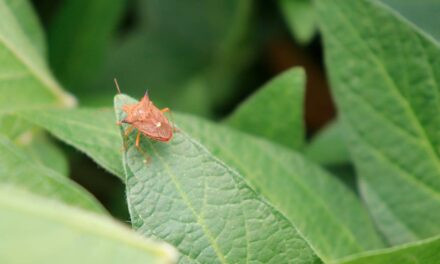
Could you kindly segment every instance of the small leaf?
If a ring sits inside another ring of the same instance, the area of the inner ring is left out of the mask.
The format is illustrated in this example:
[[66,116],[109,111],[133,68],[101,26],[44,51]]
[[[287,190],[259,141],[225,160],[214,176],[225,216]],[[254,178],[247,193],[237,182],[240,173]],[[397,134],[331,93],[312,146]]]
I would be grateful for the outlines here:
[[327,166],[330,165],[337,165],[346,164],[350,162],[350,155],[345,142],[344,136],[344,132],[341,124],[336,121],[334,121],[328,125],[321,131],[313,137],[312,141],[307,146],[304,152],[307,157],[311,160],[319,164]]
[[106,212],[97,200],[80,186],[54,171],[39,164],[36,164],[30,161],[25,152],[17,147],[5,137],[0,134],[0,182],[3,184],[7,183],[21,187],[33,193],[51,198],[60,200],[66,203],[93,211],[102,213]]
[[427,264],[431,263],[433,264],[437,263],[440,258],[440,237],[437,236],[432,238],[398,246],[391,248],[363,253],[349,257],[340,261],[339,264],[387,264],[392,263],[407,264],[422,263]]
[[73,208],[36,196],[18,189],[2,185],[0,189],[0,239],[2,243],[2,249],[0,255],[0,263],[23,263],[44,264],[57,263],[70,264],[79,263],[86,264],[105,263],[109,264],[124,263],[151,263],[172,264],[176,258],[175,250],[170,246],[163,243],[159,243],[144,239],[124,226],[109,218]]
[[261,194],[288,218],[312,246],[324,261],[332,260],[369,249],[379,248],[383,245],[367,212],[353,192],[337,179],[306,160],[299,154],[277,145],[266,141],[234,130],[192,117],[177,114],[176,119],[182,128],[203,144],[215,155],[237,170],[257,192]]
[[333,92],[345,127],[344,131],[357,171],[362,176],[361,193],[379,227],[391,244],[397,244],[427,238],[440,233],[440,85],[440,46],[378,1],[358,0],[316,0],[321,29],[323,33],[327,67],[330,76]]
[[296,68],[287,71],[281,74],[260,89],[257,93],[253,95],[237,108],[231,116],[226,121],[227,124],[248,133],[260,136],[289,147],[298,149],[302,146],[304,141],[303,106],[304,96],[305,74],[302,68]]
[[36,36],[26,36],[29,31],[28,22],[19,20],[24,18],[20,12],[12,5],[10,1],[0,0],[0,51],[2,58],[2,62],[0,66],[0,112],[11,112],[22,109],[52,106],[71,106],[75,104],[74,98],[64,92],[52,77],[45,62],[41,53],[32,42]]
[[23,112],[19,115],[30,122],[42,127],[47,130],[56,137],[82,151],[94,160],[104,168],[124,180],[122,162],[122,142],[119,136],[118,129],[114,120],[114,113],[109,109],[100,109],[96,110],[88,109],[81,109],[69,110],[41,110],[29,112]]
[[[124,155],[124,163],[127,175],[127,196],[133,227],[146,236],[155,236],[175,245],[181,253],[181,262],[186,263],[240,263],[249,262],[272,263],[315,263],[319,260],[309,246],[298,233],[295,228],[287,219],[247,186],[245,182],[239,174],[211,155],[206,149],[181,131],[175,134],[171,142],[167,143],[153,142],[143,137],[141,147],[143,154],[134,145],[135,134],[129,137]],[[136,102],[123,94],[115,97],[115,104],[118,121],[125,117],[120,106]]]
[[297,41],[302,44],[306,44],[310,42],[316,33],[317,31],[317,24],[315,15],[315,11],[311,0],[278,0],[279,5],[291,32]]

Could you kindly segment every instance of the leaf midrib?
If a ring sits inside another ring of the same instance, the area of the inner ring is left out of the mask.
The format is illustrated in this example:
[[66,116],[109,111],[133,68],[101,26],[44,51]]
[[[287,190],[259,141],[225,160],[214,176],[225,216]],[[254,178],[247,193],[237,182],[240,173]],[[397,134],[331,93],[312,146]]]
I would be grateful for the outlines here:
[[[197,212],[193,206],[190,200],[186,195],[186,194],[182,189],[180,184],[176,176],[173,171],[169,165],[159,153],[155,147],[149,140],[148,143],[154,152],[156,156],[160,161],[163,165],[168,175],[172,181],[179,195],[181,196],[182,200],[190,210],[205,235],[205,237],[209,240],[212,247],[214,251],[221,263],[227,264],[227,262],[216,241],[216,240],[209,229],[205,224],[204,218],[200,215]],[[193,144],[194,142],[188,138]],[[182,133],[184,132],[179,132]]]

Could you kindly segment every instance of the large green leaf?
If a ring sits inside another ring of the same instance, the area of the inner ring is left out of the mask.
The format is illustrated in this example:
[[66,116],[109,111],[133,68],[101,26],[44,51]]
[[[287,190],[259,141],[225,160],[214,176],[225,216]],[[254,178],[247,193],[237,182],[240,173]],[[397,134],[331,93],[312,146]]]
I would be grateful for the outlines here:
[[58,138],[82,151],[94,160],[104,168],[119,177],[124,178],[122,163],[122,142],[119,136],[118,130],[114,120],[114,113],[109,109],[77,109],[75,110],[43,110],[20,113],[20,116],[33,123],[47,130]]
[[[251,189],[247,185],[242,176],[214,157],[202,146],[182,131],[179,131],[169,143],[159,143],[143,139],[141,144],[142,152],[134,146],[134,133],[129,138],[124,155],[124,161],[127,177],[127,198],[134,228],[144,235],[158,237],[176,246],[180,252],[182,263],[241,263],[245,262],[276,263],[315,263],[320,261],[313,251],[288,220]],[[118,121],[124,117],[121,106],[136,101],[124,95],[119,95],[114,99]]]
[[19,186],[37,194],[59,200],[72,205],[98,212],[104,212],[103,208],[97,200],[80,186],[54,171],[39,164],[31,162],[25,152],[17,147],[5,137],[0,134],[0,182]]
[[96,78],[96,76],[102,69],[107,48],[118,23],[122,15],[126,1],[122,0],[68,0],[62,2],[62,6],[51,23],[49,34],[50,56],[51,65],[56,75],[67,88],[77,90]]
[[317,252],[322,259],[326,261],[369,249],[379,248],[383,245],[367,213],[356,196],[341,182],[337,179],[306,160],[301,155],[282,147],[237,131],[189,116],[178,115],[176,119],[179,125],[192,136],[198,140],[214,154],[241,173],[253,188],[267,199],[291,221]]
[[66,206],[8,186],[1,186],[0,191],[0,238],[2,245],[0,256],[0,263],[18,264],[81,263],[86,264],[105,263],[109,264],[114,263],[151,263],[172,264],[176,258],[175,250],[170,246],[163,243],[152,242],[141,237],[120,224],[106,217],[100,216]]
[[434,37],[440,43],[440,16],[438,15],[440,12],[440,2],[437,0],[380,0],[391,7],[402,15],[427,33]]
[[437,264],[440,258],[440,238],[439,236],[399,246],[391,248],[368,252],[362,254],[351,256],[338,262],[342,264],[387,264],[391,263],[408,264],[420,263],[427,264]]
[[22,21],[18,19],[24,19],[24,15],[15,6],[15,4],[11,6],[11,1],[0,0],[0,55],[2,62],[0,66],[0,112],[11,112],[19,109],[40,107],[45,106],[72,106],[75,102],[74,98],[64,92],[52,77],[42,56],[43,56],[37,40],[34,47],[35,35],[27,36],[33,30],[28,27],[28,21]]
[[317,24],[315,12],[312,2],[312,0],[278,0],[279,5],[291,32],[297,41],[302,44],[306,44],[311,41],[316,33],[317,29]]
[[323,33],[327,67],[330,75],[333,92],[345,127],[344,132],[348,140],[348,145],[357,169],[363,180],[361,188],[363,196],[379,227],[392,244],[396,244],[428,237],[440,233],[440,96],[439,92],[440,72],[440,50],[438,44],[427,38],[397,14],[392,12],[379,2],[364,0],[353,1],[347,0],[317,0],[317,7],[319,11],[320,25]]
[[305,75],[304,71],[300,68],[296,68],[283,73],[262,87],[257,93],[253,95],[238,107],[230,117],[226,120],[227,124],[248,133],[260,136],[289,147],[298,149],[301,148],[304,142],[303,105],[304,97]]

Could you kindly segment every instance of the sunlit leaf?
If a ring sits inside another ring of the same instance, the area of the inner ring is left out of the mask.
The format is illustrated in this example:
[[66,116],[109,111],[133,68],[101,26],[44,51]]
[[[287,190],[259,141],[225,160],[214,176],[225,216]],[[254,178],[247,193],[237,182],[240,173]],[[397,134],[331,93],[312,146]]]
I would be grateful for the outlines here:
[[132,264],[143,263],[172,264],[176,258],[175,250],[169,245],[144,239],[126,227],[106,217],[93,214],[57,203],[8,186],[1,185],[0,190],[0,239],[2,243],[2,249],[0,253],[0,263],[25,263],[42,264],[59,263],[72,264],[81,263],[85,264],[106,263],[128,263]]

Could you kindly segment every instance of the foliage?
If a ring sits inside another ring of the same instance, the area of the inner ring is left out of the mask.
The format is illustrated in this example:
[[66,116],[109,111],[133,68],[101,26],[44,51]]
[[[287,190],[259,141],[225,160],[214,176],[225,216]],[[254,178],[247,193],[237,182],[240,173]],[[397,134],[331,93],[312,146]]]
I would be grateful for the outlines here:
[[[40,15],[27,0],[0,0],[0,219],[1,263],[53,263],[63,259],[67,263],[341,263],[437,263],[440,250],[440,49],[436,28],[427,20],[439,6],[428,1],[356,0],[280,0],[273,4],[285,23],[284,33],[291,35],[296,43],[313,50],[315,33],[321,33],[326,69],[338,113],[337,118],[310,139],[307,118],[309,81],[317,77],[307,64],[278,73],[269,81],[260,77],[254,58],[262,52],[264,38],[271,38],[279,25],[267,23],[264,34],[256,33],[259,3],[250,0],[204,1],[151,0],[145,1],[82,1],[64,0],[56,10],[44,10],[43,3],[38,3]],[[161,108],[167,106],[178,111],[166,115],[176,128],[171,142],[158,142],[143,136],[139,148],[135,147],[136,132],[125,135],[128,124],[116,125],[125,117],[121,107],[138,101],[125,94],[142,95],[146,85],[151,86],[149,97]],[[114,76],[120,79],[122,91],[111,100],[116,90],[110,86]],[[248,88],[255,85],[268,81],[252,94]],[[84,165],[90,157],[100,168]],[[118,186],[126,192],[111,191],[110,185]],[[119,212],[127,211],[128,224]],[[55,14],[50,20],[45,12]]]

